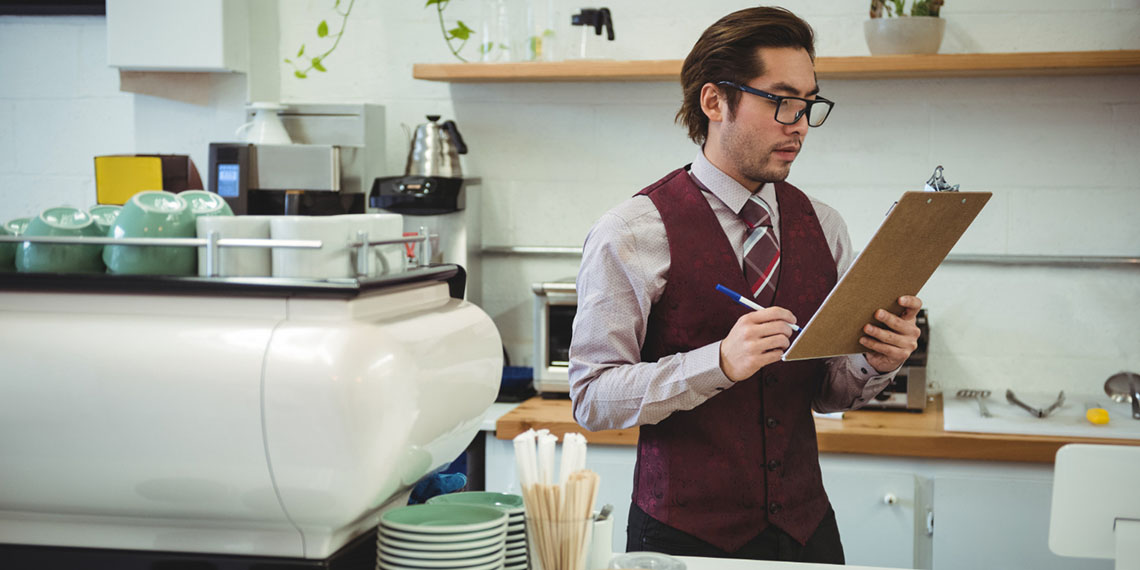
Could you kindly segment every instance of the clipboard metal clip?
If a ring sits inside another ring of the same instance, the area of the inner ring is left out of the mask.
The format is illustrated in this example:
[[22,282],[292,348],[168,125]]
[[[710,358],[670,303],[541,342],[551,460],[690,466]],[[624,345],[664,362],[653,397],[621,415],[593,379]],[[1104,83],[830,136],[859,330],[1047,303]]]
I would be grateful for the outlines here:
[[943,168],[940,164],[935,169],[932,175],[925,185],[924,191],[933,192],[955,192],[959,191],[959,185],[949,185],[943,176]]

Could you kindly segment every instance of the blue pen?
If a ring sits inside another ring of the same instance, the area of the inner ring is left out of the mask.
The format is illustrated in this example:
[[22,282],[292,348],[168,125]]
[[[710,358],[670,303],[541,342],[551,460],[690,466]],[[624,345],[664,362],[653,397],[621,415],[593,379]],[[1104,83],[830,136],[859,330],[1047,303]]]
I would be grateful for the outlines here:
[[[750,299],[719,284],[716,287],[717,290],[729,297],[739,304],[754,310],[761,310],[765,308]],[[800,327],[794,324],[789,324],[793,331],[797,332],[801,331]]]

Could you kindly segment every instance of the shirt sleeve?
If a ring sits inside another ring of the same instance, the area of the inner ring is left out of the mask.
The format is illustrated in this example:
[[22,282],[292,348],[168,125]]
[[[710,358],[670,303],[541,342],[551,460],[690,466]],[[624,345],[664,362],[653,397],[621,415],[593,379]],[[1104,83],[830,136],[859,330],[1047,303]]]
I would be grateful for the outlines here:
[[676,411],[691,409],[733,384],[720,370],[719,341],[687,352],[666,356],[655,362],[641,362],[641,351],[646,335],[648,317],[653,304],[662,295],[664,272],[651,261],[660,257],[660,251],[642,251],[641,243],[648,247],[667,247],[667,239],[660,223],[634,223],[634,227],[624,218],[611,212],[601,218],[587,235],[577,282],[578,305],[571,338],[569,378],[575,420],[591,431],[624,428],[657,423]]
[[[830,357],[827,362],[827,374],[813,403],[813,410],[823,413],[850,410],[859,408],[880,392],[892,381],[898,369],[881,374],[870,365],[863,354]],[[836,262],[837,274],[842,276],[853,262],[851,242],[846,224],[837,211],[821,203],[812,201]]]

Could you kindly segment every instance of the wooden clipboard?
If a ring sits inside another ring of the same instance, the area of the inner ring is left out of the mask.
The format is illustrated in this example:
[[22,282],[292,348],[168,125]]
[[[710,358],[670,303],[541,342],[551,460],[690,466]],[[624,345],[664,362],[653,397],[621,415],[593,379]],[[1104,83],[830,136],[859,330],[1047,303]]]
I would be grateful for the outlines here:
[[811,319],[793,340],[782,359],[788,361],[818,358],[865,352],[866,348],[858,342],[863,335],[864,324],[879,322],[872,315],[881,308],[901,315],[902,307],[896,302],[900,296],[917,294],[992,196],[991,192],[906,192],[890,212],[869,243],[838,282]]

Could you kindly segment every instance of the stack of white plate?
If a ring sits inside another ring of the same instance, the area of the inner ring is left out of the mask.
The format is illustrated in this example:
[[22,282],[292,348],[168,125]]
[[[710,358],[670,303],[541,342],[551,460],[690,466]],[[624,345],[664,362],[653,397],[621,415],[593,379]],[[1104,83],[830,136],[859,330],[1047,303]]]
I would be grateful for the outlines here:
[[512,494],[492,492],[459,492],[434,497],[428,500],[428,504],[443,505],[477,505],[493,507],[505,512],[509,517],[505,542],[505,553],[504,570],[526,570],[528,566],[528,558],[524,503],[521,496]]
[[454,504],[429,504],[404,507],[391,510],[382,515],[378,535],[377,568],[381,570],[497,570],[505,565],[508,515],[500,509],[478,505]]

